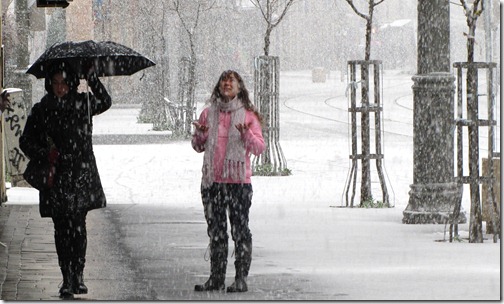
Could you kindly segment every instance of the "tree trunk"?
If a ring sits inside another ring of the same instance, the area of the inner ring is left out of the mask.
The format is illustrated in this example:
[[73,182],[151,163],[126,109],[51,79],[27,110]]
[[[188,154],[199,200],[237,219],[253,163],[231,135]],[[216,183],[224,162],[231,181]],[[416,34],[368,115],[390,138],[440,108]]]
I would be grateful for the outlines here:
[[[477,180],[479,177],[479,152],[477,147],[479,146],[479,126],[468,126],[469,148],[469,175],[471,178],[470,187],[471,207],[470,214],[469,243],[483,243],[482,226],[482,212],[480,204],[480,186]],[[467,87],[468,119],[474,121],[478,121],[478,87],[477,69],[470,66],[467,71]],[[468,59],[468,63],[474,63],[474,57],[475,31],[476,25],[475,20],[470,22],[469,23],[469,31],[467,41]]]
[[371,28],[372,24],[370,20],[368,20],[366,27],[366,36],[365,55],[365,61],[369,61],[370,60],[371,46]]
[[[366,202],[372,201],[371,183],[370,160],[369,158],[363,158],[362,161],[361,192],[361,207]],[[365,111],[361,113],[361,133],[362,147],[361,147],[363,156],[369,157],[370,153],[370,113]],[[369,107],[369,65],[361,65],[361,77],[362,93],[361,97],[362,107]],[[370,56],[367,52],[365,56]]]
[[[479,125],[472,125],[468,127],[469,147],[469,175],[471,179],[470,184],[471,207],[470,214],[469,237],[469,243],[483,243],[482,224],[482,214],[480,196],[480,185],[477,179],[479,178]],[[479,119],[478,108],[478,72],[476,68],[469,66],[467,73],[467,101],[468,107],[467,111],[468,119],[475,122]],[[468,34],[467,39],[468,63],[474,63],[474,49],[476,29],[476,18],[468,18]]]
[[[482,214],[480,197],[479,170],[479,125],[471,125],[468,127],[469,147],[469,165],[470,187],[471,207],[470,214],[469,243],[483,243],[482,226]],[[477,68],[469,66],[467,73],[467,112],[468,120],[476,122],[479,118],[478,111],[478,86],[477,88],[478,81]]]
[[476,29],[476,25],[475,21],[474,21],[470,23],[469,27],[469,31],[467,40],[468,60],[467,60],[469,63],[473,63],[474,61],[474,49]]
[[186,105],[185,130],[187,136],[191,136],[191,125],[193,120],[194,112],[194,106],[195,102],[194,99],[195,95],[196,79],[196,66],[197,60],[193,57],[194,55],[193,53],[191,56],[189,70],[189,80],[188,97]]
[[369,14],[367,19],[366,28],[366,35],[365,56],[365,60],[369,62],[371,55],[371,47],[372,35],[373,15],[374,7],[372,2],[374,1],[372,0],[368,0],[370,1],[369,6]]
[[268,25],[265,35],[264,40],[264,54],[265,56],[269,56],[270,38],[272,30],[272,28]]

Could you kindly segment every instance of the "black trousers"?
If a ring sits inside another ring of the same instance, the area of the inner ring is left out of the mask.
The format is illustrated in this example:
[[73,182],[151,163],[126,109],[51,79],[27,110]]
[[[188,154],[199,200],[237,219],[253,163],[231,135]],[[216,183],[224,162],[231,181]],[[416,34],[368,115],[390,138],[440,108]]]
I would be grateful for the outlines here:
[[61,265],[62,262],[85,260],[87,245],[87,239],[86,220],[87,212],[78,212],[70,215],[58,216],[52,218],[54,224],[55,234],[55,242],[58,259]]
[[213,183],[210,187],[206,188],[202,187],[201,192],[204,209],[205,218],[207,223],[207,232],[212,243],[228,243],[227,222],[227,211],[229,211],[229,217],[231,228],[231,234],[236,248],[245,242],[251,242],[252,236],[249,227],[249,211],[251,204],[253,192],[251,184],[237,184]]

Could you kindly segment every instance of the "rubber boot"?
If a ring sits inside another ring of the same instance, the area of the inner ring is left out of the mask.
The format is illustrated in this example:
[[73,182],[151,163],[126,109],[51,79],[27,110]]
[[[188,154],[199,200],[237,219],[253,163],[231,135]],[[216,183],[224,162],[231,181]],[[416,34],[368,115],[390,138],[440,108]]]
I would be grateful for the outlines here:
[[73,297],[74,291],[73,293],[72,276],[72,269],[70,261],[61,261],[59,262],[61,271],[63,276],[63,282],[61,287],[59,291],[59,297],[62,298],[69,298]]
[[236,251],[235,269],[236,271],[235,280],[232,285],[227,288],[227,292],[244,292],[248,291],[248,287],[246,283],[251,263],[252,245],[252,240],[241,243],[237,246]]
[[219,243],[217,242],[212,242],[210,247],[211,273],[209,279],[203,284],[195,285],[195,291],[206,291],[225,290],[225,279],[227,263],[228,249],[227,241]]
[[83,273],[85,264],[85,258],[79,258],[73,262],[73,276],[72,280],[73,286],[73,290],[74,294],[86,294],[88,293],[88,289],[86,285],[84,283]]

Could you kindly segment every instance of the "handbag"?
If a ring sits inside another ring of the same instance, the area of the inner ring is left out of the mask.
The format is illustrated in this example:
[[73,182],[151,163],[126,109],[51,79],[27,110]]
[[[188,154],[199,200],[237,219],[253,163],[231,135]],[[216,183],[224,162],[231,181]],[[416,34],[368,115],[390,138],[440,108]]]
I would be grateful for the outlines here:
[[39,190],[44,190],[52,188],[55,171],[55,166],[46,160],[37,159],[33,159],[28,162],[26,169],[23,174],[24,179],[33,187]]
[[[34,159],[30,159],[25,170],[23,174],[24,179],[33,187],[39,190],[44,190],[52,188],[54,179],[54,176],[56,172],[56,168],[53,162],[48,159],[42,158],[38,158]],[[45,134],[44,141],[48,147],[55,147],[54,143],[51,137]]]

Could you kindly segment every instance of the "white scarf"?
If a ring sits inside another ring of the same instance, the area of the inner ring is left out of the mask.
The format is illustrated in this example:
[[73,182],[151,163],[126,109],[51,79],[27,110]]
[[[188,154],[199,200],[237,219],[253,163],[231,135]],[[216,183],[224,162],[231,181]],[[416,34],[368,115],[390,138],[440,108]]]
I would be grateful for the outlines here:
[[212,185],[214,181],[214,170],[213,166],[215,147],[217,145],[219,124],[219,112],[231,112],[231,120],[228,132],[228,138],[222,178],[229,178],[243,182],[245,181],[246,169],[245,159],[246,155],[245,146],[241,138],[240,132],[236,129],[235,125],[240,123],[244,125],[246,111],[241,100],[236,97],[228,102],[224,102],[220,99],[212,99],[208,114],[208,118],[209,136],[205,145],[205,150],[202,173],[203,171],[202,185],[206,188]]

